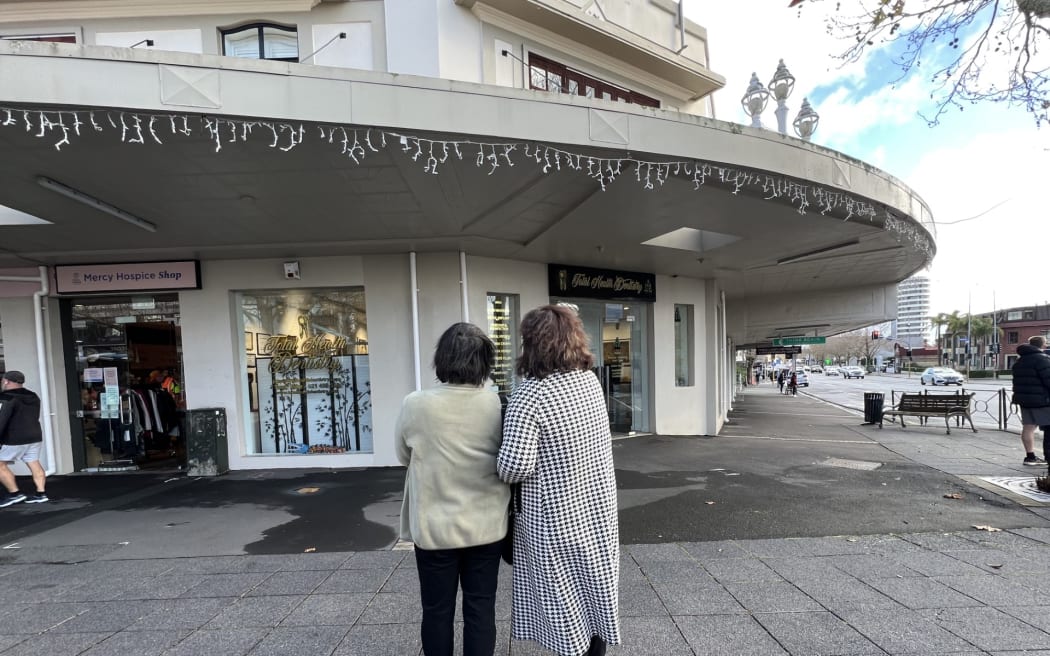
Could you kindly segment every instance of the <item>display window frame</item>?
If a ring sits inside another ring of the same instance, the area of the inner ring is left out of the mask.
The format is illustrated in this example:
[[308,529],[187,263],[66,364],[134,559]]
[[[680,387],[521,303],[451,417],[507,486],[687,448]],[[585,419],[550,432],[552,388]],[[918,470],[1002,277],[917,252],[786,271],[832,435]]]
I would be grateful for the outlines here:
[[244,413],[247,419],[243,449],[246,456],[342,455],[374,453],[371,385],[364,286],[245,290],[235,292],[240,333]]

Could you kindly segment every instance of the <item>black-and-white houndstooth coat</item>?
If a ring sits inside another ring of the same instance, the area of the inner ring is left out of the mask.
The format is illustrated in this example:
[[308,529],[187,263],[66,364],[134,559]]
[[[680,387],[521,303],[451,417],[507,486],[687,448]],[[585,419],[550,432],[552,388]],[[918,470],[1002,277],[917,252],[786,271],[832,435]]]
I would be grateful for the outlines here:
[[620,643],[618,607],[619,544],[616,487],[608,416],[600,383],[591,371],[558,372],[542,379],[526,378],[512,396],[505,415],[503,441],[496,464],[500,477],[509,482],[521,482],[521,511],[515,524],[512,631],[514,639],[533,640],[562,656],[577,656],[586,652],[592,635],[598,635],[611,645]]

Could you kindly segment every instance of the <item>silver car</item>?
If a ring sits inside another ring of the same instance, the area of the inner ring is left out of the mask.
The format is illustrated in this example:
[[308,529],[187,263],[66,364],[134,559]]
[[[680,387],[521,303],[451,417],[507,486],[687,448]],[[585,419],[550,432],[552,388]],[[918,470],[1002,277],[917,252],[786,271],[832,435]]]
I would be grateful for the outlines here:
[[965,380],[963,375],[957,371],[951,368],[939,367],[929,367],[923,373],[920,381],[922,385],[944,385],[955,384],[961,386]]
[[847,379],[856,378],[864,379],[865,375],[864,369],[858,366],[848,366],[840,369],[842,376]]

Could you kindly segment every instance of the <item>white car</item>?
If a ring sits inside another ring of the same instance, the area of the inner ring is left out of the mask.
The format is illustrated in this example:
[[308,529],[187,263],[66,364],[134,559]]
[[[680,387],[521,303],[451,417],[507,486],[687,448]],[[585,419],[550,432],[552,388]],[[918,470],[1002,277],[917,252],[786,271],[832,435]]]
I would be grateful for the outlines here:
[[842,376],[847,379],[856,378],[865,379],[865,372],[860,366],[848,366],[841,369]]
[[963,385],[964,381],[964,376],[960,373],[952,368],[938,367],[930,367],[925,370],[922,375],[920,381],[922,385],[930,384],[933,385],[938,385],[942,384],[946,386],[950,384]]
[[804,371],[796,371],[796,377],[797,385],[801,387],[808,387],[809,383],[808,374]]
[[825,376],[839,375],[839,368],[835,366],[829,366],[824,369]]

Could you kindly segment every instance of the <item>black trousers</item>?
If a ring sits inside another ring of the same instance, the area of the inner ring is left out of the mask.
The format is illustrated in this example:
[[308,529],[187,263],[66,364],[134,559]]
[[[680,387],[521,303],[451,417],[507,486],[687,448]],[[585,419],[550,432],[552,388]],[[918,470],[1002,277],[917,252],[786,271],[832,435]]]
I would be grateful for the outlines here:
[[1043,434],[1043,447],[1044,459],[1050,464],[1050,425],[1048,425],[1039,427]]
[[416,547],[415,553],[421,593],[422,611],[421,636],[424,656],[453,656],[454,632],[453,626],[458,588],[463,587],[462,613],[464,621],[463,644],[463,656],[492,656],[496,645],[495,603],[501,548],[501,541],[490,544],[459,549],[427,550]]

